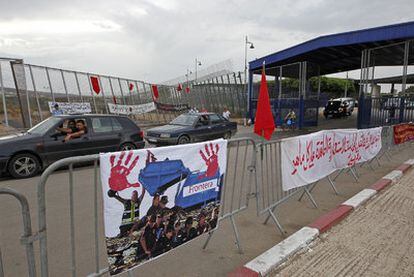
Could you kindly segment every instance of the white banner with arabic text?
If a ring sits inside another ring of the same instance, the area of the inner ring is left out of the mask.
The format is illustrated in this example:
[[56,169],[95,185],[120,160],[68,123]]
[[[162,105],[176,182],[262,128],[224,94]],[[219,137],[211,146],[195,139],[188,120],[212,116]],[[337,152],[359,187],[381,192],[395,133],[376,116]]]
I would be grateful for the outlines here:
[[381,133],[382,127],[367,129],[348,129],[326,130],[306,135],[285,139],[281,142],[282,186],[284,191],[303,186],[320,180],[339,169],[350,167],[358,163],[370,160],[376,156],[381,149]]
[[157,108],[156,107],[153,101],[149,103],[137,105],[124,105],[108,103],[108,106],[110,113],[115,114],[127,115],[134,114],[142,114],[150,112],[155,110]]
[[50,112],[54,115],[71,114],[80,114],[91,113],[92,111],[90,103],[86,102],[82,103],[78,102],[74,102],[70,103],[66,102],[52,102],[48,102]]

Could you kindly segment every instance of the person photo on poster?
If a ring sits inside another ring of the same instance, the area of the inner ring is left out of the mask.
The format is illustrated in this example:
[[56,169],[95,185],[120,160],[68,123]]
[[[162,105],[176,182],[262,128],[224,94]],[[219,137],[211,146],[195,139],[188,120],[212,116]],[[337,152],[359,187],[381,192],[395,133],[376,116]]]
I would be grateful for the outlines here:
[[226,167],[227,144],[226,140],[221,139],[207,142],[150,149],[146,149],[100,154],[100,165],[104,204],[104,215],[105,233],[110,275],[124,272],[160,256],[216,228],[218,223],[220,204],[220,198]]

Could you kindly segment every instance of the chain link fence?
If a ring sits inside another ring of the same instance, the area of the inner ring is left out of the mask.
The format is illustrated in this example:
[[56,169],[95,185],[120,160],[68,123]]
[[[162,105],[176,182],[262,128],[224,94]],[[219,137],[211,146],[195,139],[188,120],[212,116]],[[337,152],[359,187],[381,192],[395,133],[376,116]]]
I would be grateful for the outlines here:
[[[181,82],[155,85],[159,95],[155,98],[154,85],[148,82],[92,73],[76,71],[30,64],[25,64],[23,60],[13,59],[0,59],[0,134],[5,132],[10,125],[13,129],[28,128],[33,126],[51,115],[51,103],[89,103],[92,113],[105,114],[111,113],[107,104],[128,105],[140,105],[155,102],[156,109],[145,113],[128,115],[141,125],[160,124],[168,122],[191,107],[195,107],[200,111],[205,111],[222,113],[225,108],[229,109],[233,117],[244,117],[246,113],[247,98],[246,87],[243,81],[244,77],[241,72],[235,72],[220,74],[211,74],[206,77],[188,82]],[[93,83],[92,78],[98,81],[96,86]]]

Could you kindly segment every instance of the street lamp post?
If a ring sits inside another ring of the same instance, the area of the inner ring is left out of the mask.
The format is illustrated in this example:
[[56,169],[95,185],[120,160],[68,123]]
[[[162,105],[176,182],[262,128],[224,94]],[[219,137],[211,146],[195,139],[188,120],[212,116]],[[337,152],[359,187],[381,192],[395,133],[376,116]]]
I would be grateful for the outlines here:
[[189,87],[189,75],[192,74],[192,70],[191,72],[187,67],[187,73],[185,74],[186,78],[187,88]]
[[197,82],[197,72],[198,66],[201,66],[202,65],[201,61],[196,58],[195,61],[195,82]]
[[[249,49],[254,49],[254,47],[253,43],[248,40],[248,36],[246,34],[245,39],[245,56],[244,63],[245,61],[244,70],[244,92],[247,94],[248,94],[247,90],[247,49],[248,45],[250,45]],[[250,101],[249,100],[249,96],[247,95],[246,99],[247,99],[247,108],[246,115],[244,125],[246,125],[247,121],[247,113],[249,110],[249,105]]]
[[247,83],[247,49],[248,45],[250,45],[249,49],[254,49],[254,47],[253,43],[248,40],[248,36],[245,36],[245,58],[244,75],[244,80],[246,85]]

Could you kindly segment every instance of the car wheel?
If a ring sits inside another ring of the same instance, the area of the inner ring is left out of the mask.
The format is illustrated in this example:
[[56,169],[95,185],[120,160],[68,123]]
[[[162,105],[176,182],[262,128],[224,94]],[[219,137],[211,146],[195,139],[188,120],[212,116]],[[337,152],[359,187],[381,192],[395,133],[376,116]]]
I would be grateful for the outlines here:
[[180,137],[179,136],[178,143],[179,144],[185,144],[190,143],[190,138],[188,136],[184,135]]
[[127,151],[137,149],[136,145],[135,145],[131,143],[124,143],[120,146],[120,150],[123,151]]
[[226,132],[223,137],[225,139],[231,139],[231,132]]
[[40,170],[40,162],[38,158],[34,155],[29,153],[23,153],[15,156],[11,159],[8,165],[8,170],[10,174],[11,175],[15,178],[27,178],[35,176]]

